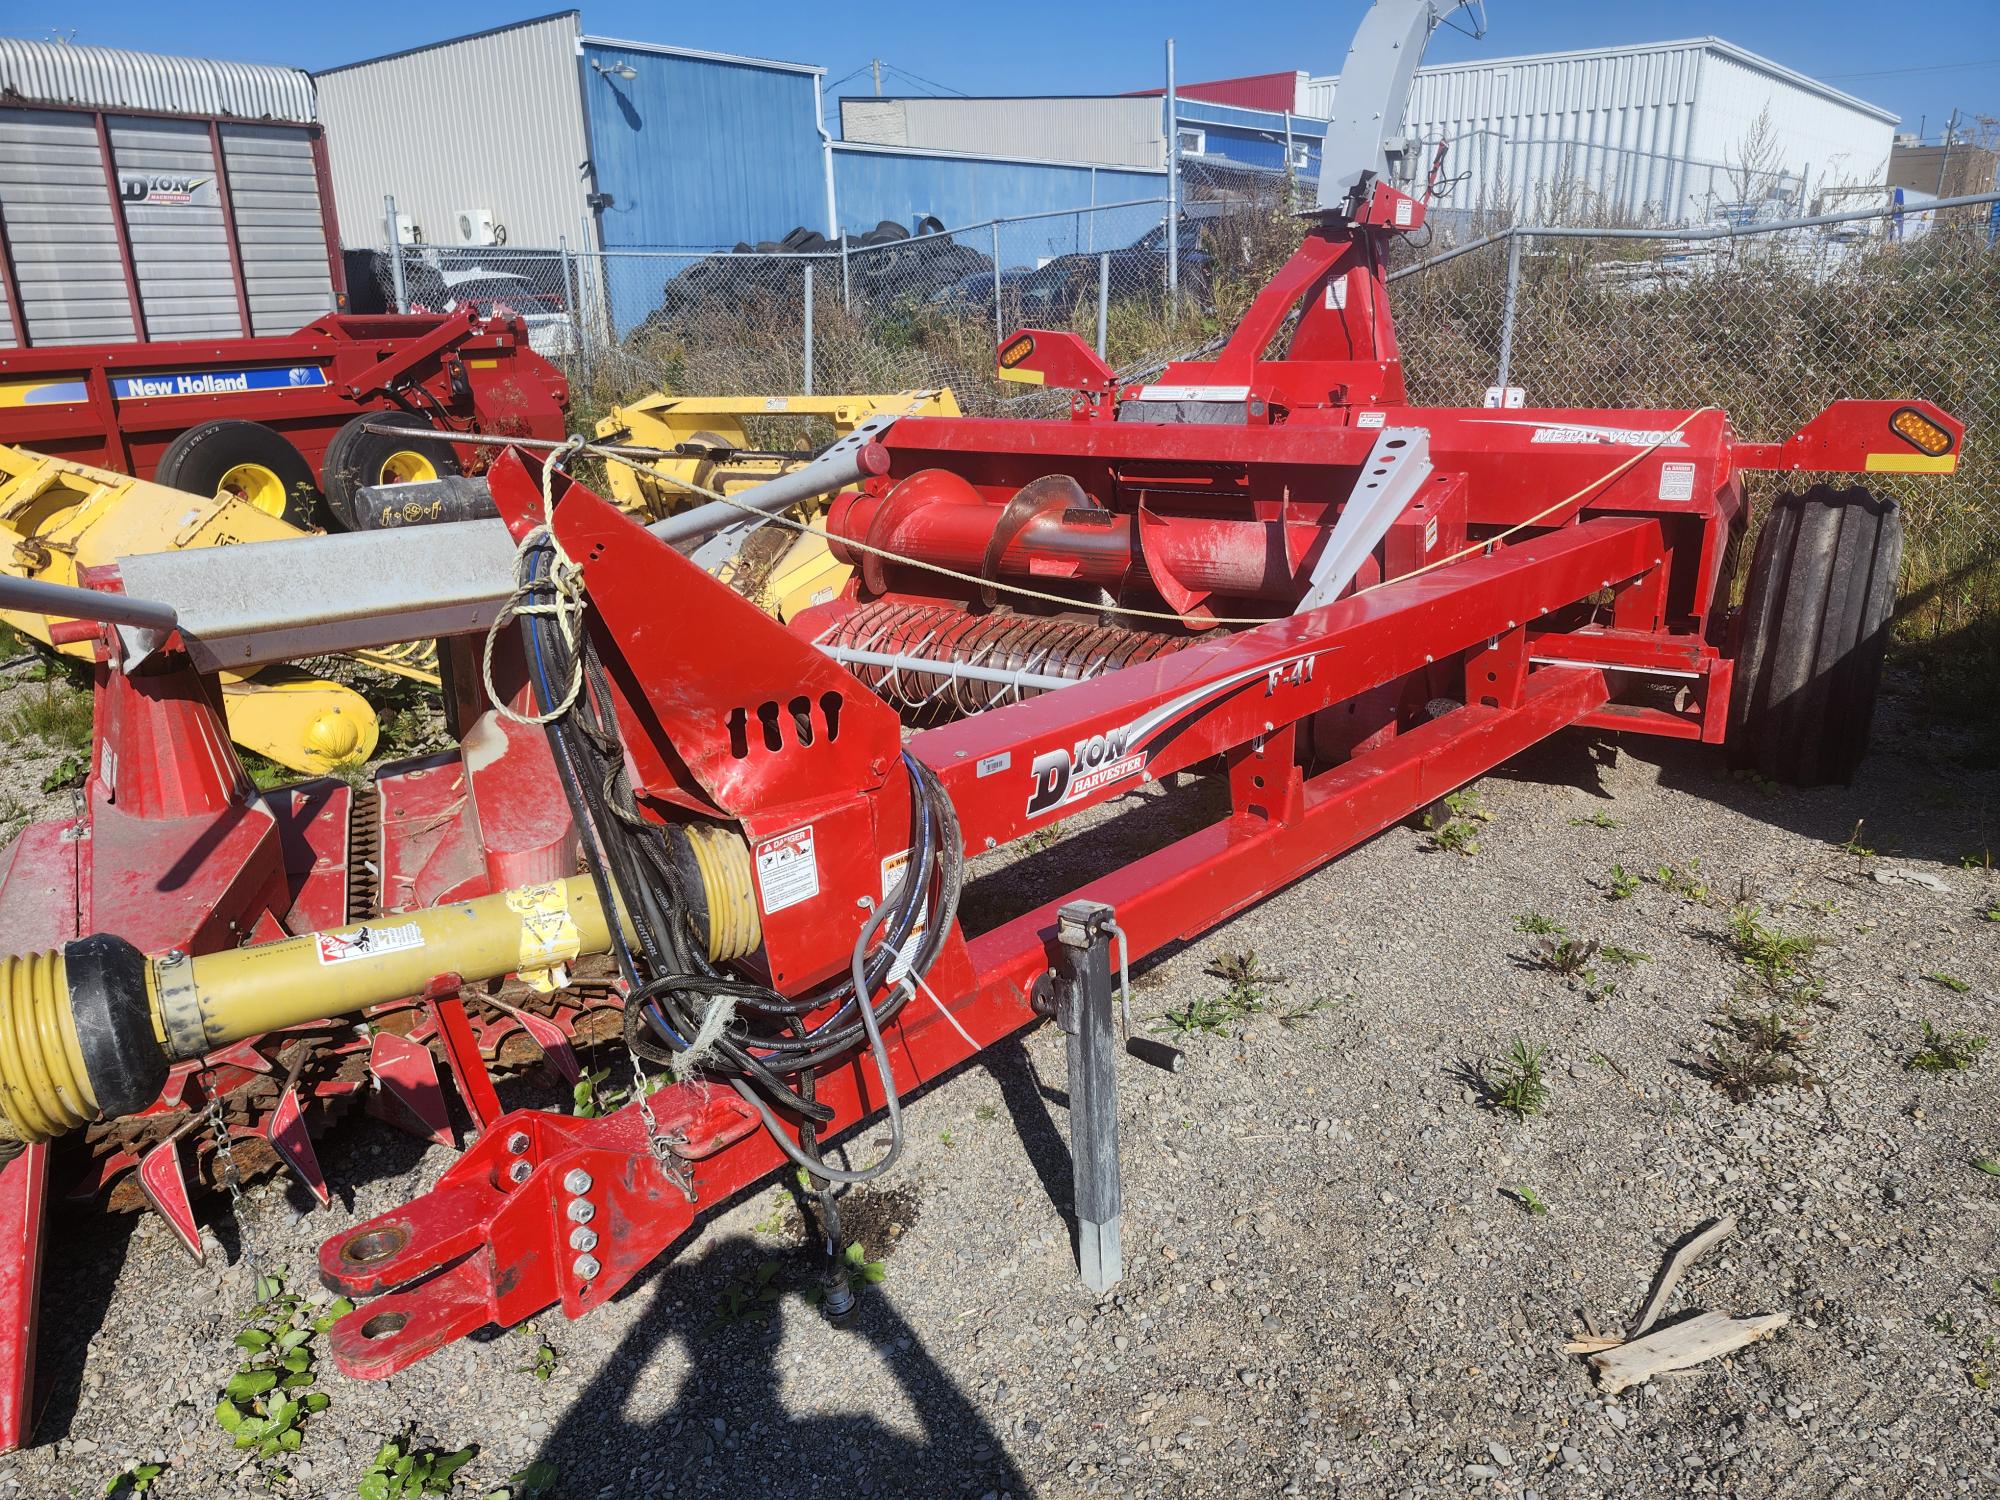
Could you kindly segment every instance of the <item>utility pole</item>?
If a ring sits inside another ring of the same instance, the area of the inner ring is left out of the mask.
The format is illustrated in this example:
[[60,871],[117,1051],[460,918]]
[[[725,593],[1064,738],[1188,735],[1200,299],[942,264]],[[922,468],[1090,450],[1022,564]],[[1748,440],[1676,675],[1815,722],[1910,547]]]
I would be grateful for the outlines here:
[[1937,193],[1938,198],[1945,198],[1948,169],[1957,126],[1961,111],[1954,108],[1951,114],[1944,139]]
[[1179,139],[1175,63],[1175,40],[1170,36],[1166,42],[1166,131],[1167,135],[1168,203],[1166,227],[1167,275],[1167,296],[1170,321],[1178,318],[1179,177]]
[[876,58],[871,60],[870,66],[873,80],[873,90],[875,97],[882,97],[881,75],[882,59]]

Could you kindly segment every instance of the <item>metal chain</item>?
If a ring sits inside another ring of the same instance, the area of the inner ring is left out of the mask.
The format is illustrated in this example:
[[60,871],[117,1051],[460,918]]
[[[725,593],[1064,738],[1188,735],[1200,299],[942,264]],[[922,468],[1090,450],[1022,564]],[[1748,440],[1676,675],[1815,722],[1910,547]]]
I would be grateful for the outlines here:
[[199,1076],[209,1099],[207,1113],[209,1129],[213,1138],[218,1170],[231,1201],[232,1216],[236,1225],[239,1254],[255,1278],[261,1275],[252,1243],[239,1171],[231,1147],[231,1138],[222,1100],[213,1069],[205,1066]]
[[650,1153],[663,1175],[673,1182],[690,1204],[696,1202],[691,1169],[674,1149],[675,1144],[686,1146],[686,1138],[671,1136],[661,1129],[650,1102],[649,1081],[638,1052],[627,1048],[633,1074],[633,1089]]

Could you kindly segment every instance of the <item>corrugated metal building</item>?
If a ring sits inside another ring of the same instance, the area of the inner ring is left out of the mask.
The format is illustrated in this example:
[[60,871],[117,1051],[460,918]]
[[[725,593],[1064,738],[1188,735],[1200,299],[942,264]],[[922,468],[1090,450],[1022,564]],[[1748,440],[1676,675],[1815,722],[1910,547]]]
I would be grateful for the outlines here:
[[338,249],[329,232],[321,142],[309,76],[299,70],[0,37],[0,331],[9,345],[23,342],[14,311],[23,309],[28,343],[43,344],[284,334],[333,309],[340,282]]
[[599,200],[598,228],[605,248],[714,248],[780,237],[801,224],[825,230],[833,218],[828,160],[820,130],[820,84],[824,70],[815,66],[586,36],[581,42],[584,113]]
[[845,97],[839,101],[840,135],[845,142],[1024,159],[1162,169],[1165,164],[1164,114],[1158,97],[1042,96],[985,98],[917,96]]
[[849,233],[866,230],[884,219],[911,226],[931,217],[950,230],[996,219],[1068,211],[1165,197],[1166,170],[923,150],[853,142],[836,142],[832,148],[841,220]]
[[[1883,183],[1897,116],[1716,37],[1683,41],[1495,59],[1423,68],[1418,74],[1407,123],[1410,133],[1426,143],[1450,142],[1449,173],[1467,175],[1453,201],[1462,208],[1508,208],[1518,213],[1601,211],[1680,222],[1701,222],[1755,211],[1768,202],[1808,209],[1820,195],[1842,188]],[[1306,99],[1311,114],[1331,116],[1339,79],[1312,78]]]
[[[341,237],[350,247],[385,244],[384,196],[393,196],[411,235],[431,244],[477,243],[501,237],[520,246],[553,247],[563,238],[575,246],[588,231],[591,188],[579,70],[580,14],[571,10],[314,74],[321,120],[327,132]],[[460,214],[470,216],[461,235]]]

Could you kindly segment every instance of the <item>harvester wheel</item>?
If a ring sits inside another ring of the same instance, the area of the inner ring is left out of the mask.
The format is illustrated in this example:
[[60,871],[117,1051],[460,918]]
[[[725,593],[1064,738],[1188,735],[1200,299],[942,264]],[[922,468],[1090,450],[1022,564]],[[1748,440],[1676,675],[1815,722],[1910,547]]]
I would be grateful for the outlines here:
[[[344,424],[328,446],[322,467],[322,488],[332,514],[343,530],[357,529],[356,495],[360,487],[425,481],[461,474],[461,467],[452,447],[434,435],[435,429],[418,417],[404,413],[368,412]],[[387,420],[407,429],[410,435],[374,433],[366,425]]]
[[156,483],[200,495],[232,494],[264,512],[301,528],[310,528],[315,487],[309,465],[288,440],[270,427],[245,420],[217,420],[202,423],[180,433],[163,452],[153,477]]
[[1780,496],[1762,530],[1751,565],[1728,733],[1732,764],[1787,784],[1806,786],[1850,782],[1867,748],[1893,610],[1904,535],[1897,506],[1860,488],[1816,487],[1804,494]]

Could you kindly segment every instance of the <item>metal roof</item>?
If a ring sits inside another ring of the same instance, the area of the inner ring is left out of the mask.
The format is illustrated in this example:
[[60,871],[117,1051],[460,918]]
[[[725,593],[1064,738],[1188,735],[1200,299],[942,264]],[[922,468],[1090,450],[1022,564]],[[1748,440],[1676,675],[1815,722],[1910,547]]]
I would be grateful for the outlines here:
[[149,53],[96,46],[0,37],[0,96],[10,103],[33,102],[311,123],[317,118],[310,75],[296,68]]
[[603,49],[717,62],[748,67],[823,76],[827,70],[822,66],[707,50],[591,35],[585,35],[579,39],[579,50],[585,46]]
[[[1701,49],[1720,54],[1807,92],[1892,124],[1901,120],[1897,114],[1713,35],[1668,41],[1558,51],[1426,64],[1420,71],[1425,75],[1505,69],[1522,65],[1629,56],[1686,49]],[[1337,83],[1338,74],[1313,75],[1309,87]]]

